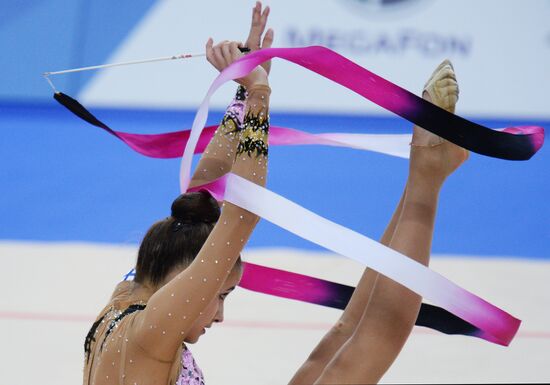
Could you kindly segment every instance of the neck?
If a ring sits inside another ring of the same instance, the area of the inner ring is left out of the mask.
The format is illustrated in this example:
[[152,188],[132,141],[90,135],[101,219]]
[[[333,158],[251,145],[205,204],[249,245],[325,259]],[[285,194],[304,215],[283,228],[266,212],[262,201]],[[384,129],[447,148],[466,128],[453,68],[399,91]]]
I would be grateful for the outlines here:
[[146,302],[148,301],[150,297],[154,294],[155,290],[149,285],[141,283],[134,282],[131,290],[129,296],[130,301],[135,302],[141,301]]

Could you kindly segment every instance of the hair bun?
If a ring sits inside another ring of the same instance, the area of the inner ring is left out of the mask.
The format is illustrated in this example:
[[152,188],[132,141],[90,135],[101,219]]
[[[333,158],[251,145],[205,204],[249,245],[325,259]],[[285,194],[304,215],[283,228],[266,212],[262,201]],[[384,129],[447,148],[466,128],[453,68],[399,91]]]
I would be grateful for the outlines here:
[[171,209],[171,216],[186,224],[199,223],[215,223],[219,219],[220,213],[220,209],[216,200],[212,197],[210,193],[204,190],[197,192],[188,192],[177,197],[172,204]]

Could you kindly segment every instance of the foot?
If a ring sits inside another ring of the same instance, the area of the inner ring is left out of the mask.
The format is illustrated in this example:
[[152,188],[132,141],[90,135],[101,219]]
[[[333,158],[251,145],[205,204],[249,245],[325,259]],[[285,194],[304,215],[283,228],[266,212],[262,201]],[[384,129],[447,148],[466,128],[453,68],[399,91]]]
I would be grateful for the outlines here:
[[[430,175],[443,180],[461,165],[468,157],[468,151],[447,141],[440,137],[416,125],[413,129],[413,136],[411,146],[411,167],[419,169]],[[454,113],[459,91],[453,67],[449,60],[444,60],[435,70],[425,85],[422,96],[426,100],[452,113]]]

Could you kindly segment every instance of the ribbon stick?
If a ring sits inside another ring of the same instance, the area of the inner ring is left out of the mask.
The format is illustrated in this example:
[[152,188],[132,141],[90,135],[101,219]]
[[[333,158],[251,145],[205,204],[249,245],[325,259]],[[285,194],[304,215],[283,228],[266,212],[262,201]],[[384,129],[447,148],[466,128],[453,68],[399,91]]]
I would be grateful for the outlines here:
[[200,57],[206,55],[203,53],[196,54],[181,54],[170,56],[152,58],[130,61],[98,65],[76,68],[64,70],[56,71],[44,72],[42,75],[56,94],[58,93],[57,89],[51,80],[50,76],[56,75],[73,73],[94,70],[110,68],[115,67],[158,62],[191,58]]
[[[188,53],[186,54],[180,54],[168,56],[152,58],[142,59],[130,61],[90,66],[57,71],[44,72],[42,75],[49,81],[49,76],[63,74],[94,70],[123,66],[142,64],[159,62],[164,61],[171,61],[176,60],[203,57],[207,55],[204,53]],[[242,52],[250,52],[250,49],[247,47],[239,47],[238,49]]]
[[123,62],[104,64],[71,69],[58,71],[44,72],[43,76],[47,78],[50,76],[55,75],[71,73],[93,70],[132,65],[150,63],[183,59],[199,57],[205,56],[205,53],[196,53],[194,54],[180,54],[171,56],[143,59]]

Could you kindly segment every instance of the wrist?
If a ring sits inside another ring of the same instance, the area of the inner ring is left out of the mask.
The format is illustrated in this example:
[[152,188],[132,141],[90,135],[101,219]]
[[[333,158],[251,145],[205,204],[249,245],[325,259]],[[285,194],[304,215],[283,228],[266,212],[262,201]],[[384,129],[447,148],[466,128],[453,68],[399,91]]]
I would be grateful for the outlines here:
[[243,84],[247,91],[248,91],[253,88],[260,87],[269,87],[269,83],[267,77],[263,79],[259,78],[260,79],[252,79],[248,81],[244,82],[244,84]]
[[266,93],[268,96],[271,92],[271,89],[268,83],[258,82],[247,87],[248,97],[249,99],[254,97],[254,95],[264,95],[262,96],[256,96],[259,97],[264,98]]
[[264,70],[258,67],[255,68],[249,75],[242,79],[243,81],[243,85],[248,89],[256,85],[260,85],[269,86],[268,77]]

